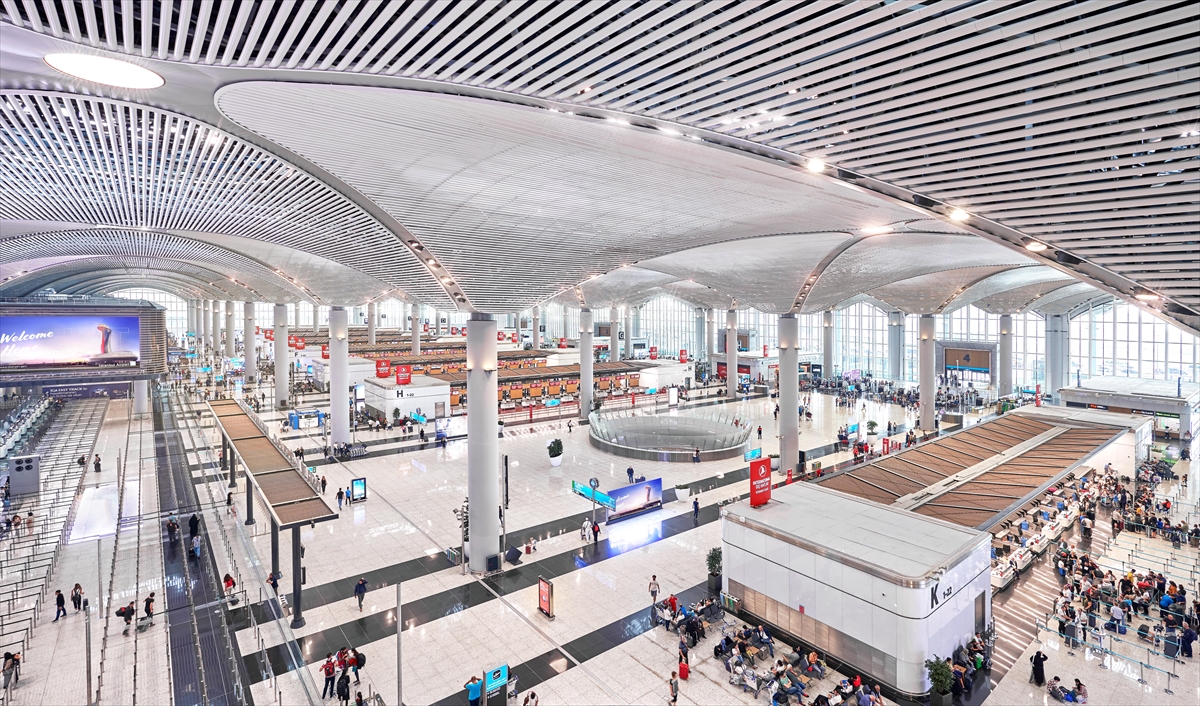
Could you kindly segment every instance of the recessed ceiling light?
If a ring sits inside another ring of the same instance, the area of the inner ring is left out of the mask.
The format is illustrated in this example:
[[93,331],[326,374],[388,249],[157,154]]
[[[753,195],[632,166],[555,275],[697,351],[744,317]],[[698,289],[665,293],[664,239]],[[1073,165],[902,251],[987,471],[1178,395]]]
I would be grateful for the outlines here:
[[1044,243],[1031,239],[1025,244],[1025,248],[1029,251],[1034,252],[1041,252],[1046,250],[1048,246]]
[[893,231],[893,227],[886,225],[878,226],[863,228],[862,231],[864,234],[873,235],[888,233]]
[[1152,301],[1157,301],[1161,298],[1159,296],[1150,292],[1142,292],[1134,295],[1137,300],[1149,302]]
[[967,212],[961,209],[955,208],[950,212],[949,216],[952,220],[962,222],[968,220],[970,216]]
[[814,172],[820,172],[824,171],[826,164],[823,160],[817,159],[809,159],[807,163],[807,170]]
[[150,70],[128,62],[96,55],[65,53],[46,54],[44,61],[53,68],[68,75],[81,79],[116,87],[132,89],[150,89],[162,86],[166,82],[160,75]]

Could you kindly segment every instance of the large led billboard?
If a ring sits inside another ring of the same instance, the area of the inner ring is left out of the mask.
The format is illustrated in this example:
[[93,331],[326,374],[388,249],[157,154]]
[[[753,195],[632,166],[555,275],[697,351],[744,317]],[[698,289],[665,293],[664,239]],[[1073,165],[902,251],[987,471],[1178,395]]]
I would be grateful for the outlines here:
[[945,370],[950,371],[967,371],[985,373],[990,373],[990,351],[985,349],[981,350],[973,349],[961,349],[948,347],[944,349],[945,359]]
[[627,517],[648,510],[660,507],[662,503],[662,478],[656,478],[647,481],[617,488],[610,491],[609,495],[616,506],[608,511],[608,521],[623,517]]
[[132,367],[138,364],[141,350],[139,317],[101,314],[60,316],[6,315],[0,318],[0,365],[6,368],[109,367]]

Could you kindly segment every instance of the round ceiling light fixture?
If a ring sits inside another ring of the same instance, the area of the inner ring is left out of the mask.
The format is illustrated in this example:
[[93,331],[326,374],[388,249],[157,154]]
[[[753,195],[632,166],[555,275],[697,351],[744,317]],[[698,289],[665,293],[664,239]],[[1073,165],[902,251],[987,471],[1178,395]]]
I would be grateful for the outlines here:
[[1026,238],[1024,246],[1027,251],[1034,252],[1041,252],[1047,250],[1048,246],[1044,243],[1030,238]]
[[949,217],[954,221],[963,222],[969,219],[969,214],[965,211],[959,208],[955,208],[949,213]]
[[807,165],[807,169],[812,172],[819,173],[825,171],[826,164],[822,159],[813,158],[808,160]]
[[115,87],[131,89],[153,89],[164,85],[165,81],[162,76],[146,68],[124,61],[96,55],[65,53],[47,54],[43,61],[56,70],[73,77]]

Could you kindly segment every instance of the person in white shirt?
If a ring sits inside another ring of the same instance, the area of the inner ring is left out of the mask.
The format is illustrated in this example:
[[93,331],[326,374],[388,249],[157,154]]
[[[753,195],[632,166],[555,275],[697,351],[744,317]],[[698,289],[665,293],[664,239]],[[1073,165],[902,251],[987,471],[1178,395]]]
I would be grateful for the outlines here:
[[1125,616],[1123,609],[1121,608],[1119,604],[1114,603],[1111,608],[1111,616],[1114,621],[1119,624],[1123,624]]

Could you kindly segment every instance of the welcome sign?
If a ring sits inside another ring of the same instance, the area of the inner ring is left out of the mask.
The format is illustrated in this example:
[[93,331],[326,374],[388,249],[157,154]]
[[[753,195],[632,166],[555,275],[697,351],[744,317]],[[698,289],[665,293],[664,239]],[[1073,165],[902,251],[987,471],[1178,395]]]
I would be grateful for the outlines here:
[[71,366],[105,367],[120,366],[136,366],[140,357],[140,322],[137,316],[92,315],[88,316],[19,316],[0,316],[0,365],[7,367],[36,368]]

